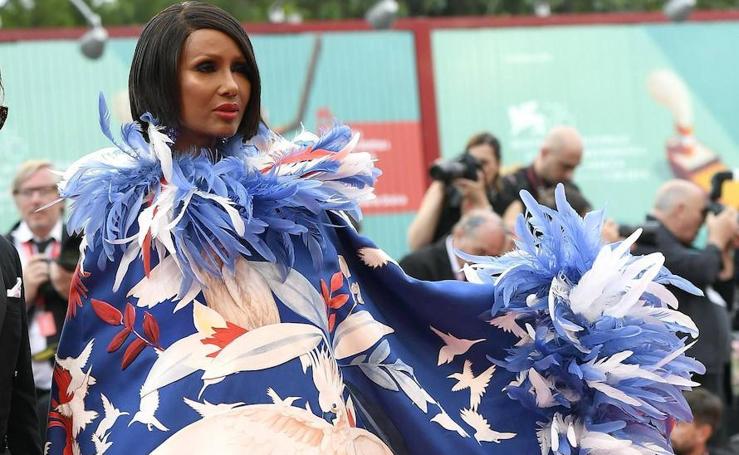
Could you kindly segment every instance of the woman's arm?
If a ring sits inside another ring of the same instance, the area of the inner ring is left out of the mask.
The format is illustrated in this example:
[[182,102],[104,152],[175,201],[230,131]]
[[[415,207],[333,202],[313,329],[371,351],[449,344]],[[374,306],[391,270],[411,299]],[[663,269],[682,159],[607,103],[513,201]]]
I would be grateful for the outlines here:
[[506,228],[511,232],[515,233],[515,227],[517,218],[519,214],[523,213],[524,207],[520,200],[516,200],[511,203],[507,207],[502,216],[503,221]]
[[408,230],[407,241],[412,252],[431,243],[432,238],[439,221],[443,203],[445,186],[442,182],[434,181],[430,185],[425,194],[420,207]]

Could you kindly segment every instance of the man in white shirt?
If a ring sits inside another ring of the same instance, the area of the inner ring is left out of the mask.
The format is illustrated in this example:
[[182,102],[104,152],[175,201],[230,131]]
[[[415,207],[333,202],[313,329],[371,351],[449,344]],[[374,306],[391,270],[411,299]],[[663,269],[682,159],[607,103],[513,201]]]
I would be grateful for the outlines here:
[[479,256],[497,256],[506,252],[509,248],[509,240],[501,218],[491,210],[481,209],[474,209],[463,216],[455,225],[450,235],[437,241],[433,244],[422,248],[404,257],[399,263],[401,267],[409,276],[426,281],[457,280],[465,280],[462,270],[465,262],[456,255],[456,250],[462,251],[468,254]]
[[45,427],[45,417],[48,410],[48,395],[51,388],[53,371],[53,358],[57,341],[61,332],[61,326],[66,309],[66,296],[61,296],[56,292],[51,280],[51,262],[59,256],[62,243],[66,238],[62,217],[64,206],[60,203],[39,211],[59,197],[57,189],[58,177],[53,171],[51,162],[35,160],[22,163],[12,182],[12,192],[15,203],[22,219],[13,227],[8,236],[18,252],[23,268],[23,280],[25,288],[25,300],[29,315],[29,339],[31,348],[33,373],[39,404],[39,415],[41,422]]

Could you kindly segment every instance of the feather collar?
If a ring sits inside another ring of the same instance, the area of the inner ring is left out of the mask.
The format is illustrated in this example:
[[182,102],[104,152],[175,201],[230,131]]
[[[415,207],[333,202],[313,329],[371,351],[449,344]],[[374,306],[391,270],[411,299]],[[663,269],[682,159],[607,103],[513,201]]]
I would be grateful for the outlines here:
[[322,213],[327,210],[345,211],[360,218],[359,202],[374,198],[373,185],[379,174],[369,153],[353,151],[359,139],[347,126],[337,125],[320,137],[304,131],[292,141],[287,141],[262,125],[257,135],[246,142],[240,137],[233,137],[219,147],[220,160],[212,163],[205,152],[172,156],[171,141],[151,117],[141,117],[149,123],[146,142],[139,123],[135,122],[121,126],[121,140],[114,138],[109,126],[109,113],[102,94],[99,103],[101,130],[114,145],[84,157],[73,164],[65,174],[60,185],[61,196],[71,201],[68,229],[85,233],[88,245],[98,254],[97,265],[102,270],[118,250],[124,252],[117,272],[117,287],[130,263],[138,257],[143,259],[146,272],[150,272],[152,252],[160,257],[173,256],[184,276],[182,287],[186,292],[199,269],[219,274],[221,263],[232,269],[238,256],[257,256],[286,268],[294,263],[293,241],[298,238],[308,248],[315,266],[319,268],[325,243],[324,230],[329,220]]

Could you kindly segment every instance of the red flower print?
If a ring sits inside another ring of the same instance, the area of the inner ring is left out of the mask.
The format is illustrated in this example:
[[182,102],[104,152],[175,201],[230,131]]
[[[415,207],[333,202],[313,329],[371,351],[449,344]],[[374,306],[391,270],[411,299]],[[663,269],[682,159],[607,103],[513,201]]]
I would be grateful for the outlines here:
[[328,326],[329,332],[333,332],[336,321],[335,311],[343,307],[349,299],[349,294],[333,294],[342,288],[344,284],[344,276],[342,272],[338,271],[331,276],[330,283],[330,289],[325,280],[321,279],[320,283],[322,296],[326,305],[326,309],[328,318]]
[[78,307],[82,307],[83,304],[82,299],[87,297],[88,290],[82,281],[82,278],[86,278],[90,276],[90,272],[80,272],[80,265],[78,264],[73,275],[70,288],[66,318],[70,319],[76,316],[76,311]]
[[213,327],[214,333],[209,337],[200,341],[204,344],[209,344],[217,346],[221,349],[208,355],[208,357],[216,357],[224,347],[231,343],[236,338],[247,332],[247,330],[230,322],[226,321],[227,327]]
[[144,335],[139,334],[135,329],[134,325],[136,320],[136,309],[131,303],[127,303],[123,313],[112,305],[102,300],[92,299],[91,304],[95,313],[101,320],[110,325],[123,327],[113,338],[107,348],[107,352],[111,353],[115,352],[123,346],[131,333],[135,337],[125,350],[121,365],[122,369],[126,369],[139,355],[146,346],[161,350],[159,325],[154,316],[148,312],[144,312],[143,325]]

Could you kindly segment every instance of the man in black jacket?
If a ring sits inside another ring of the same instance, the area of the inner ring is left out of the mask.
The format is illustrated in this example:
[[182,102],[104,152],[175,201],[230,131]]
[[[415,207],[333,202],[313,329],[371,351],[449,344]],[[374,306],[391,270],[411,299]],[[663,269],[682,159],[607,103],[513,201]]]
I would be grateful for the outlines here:
[[[658,191],[650,219],[657,223],[654,245],[638,244],[635,254],[645,254],[657,251],[665,256],[665,265],[671,272],[688,280],[704,292],[704,296],[695,296],[674,288],[671,289],[680,304],[678,310],[690,316],[700,331],[696,345],[687,352],[705,365],[706,373],[693,379],[727,403],[729,399],[727,384],[730,353],[730,330],[726,302],[731,299],[733,290],[732,240],[739,229],[736,210],[729,207],[716,216],[710,215],[706,218],[707,200],[704,191],[693,183],[682,180],[673,180],[665,183]],[[700,250],[692,245],[697,233],[705,221],[707,229],[707,245]]]
[[501,178],[502,187],[499,193],[497,202],[500,207],[504,207],[505,211],[502,215],[506,224],[512,224],[515,220],[516,215],[523,212],[523,205],[520,199],[520,190],[526,190],[538,201],[547,190],[552,190],[560,183],[579,192],[579,188],[573,183],[574,172],[581,162],[584,151],[583,141],[578,130],[570,126],[556,126],[550,130],[544,139],[538,153],[530,165],[519,169]]
[[508,246],[508,239],[501,218],[491,210],[476,209],[463,216],[454,227],[451,234],[430,245],[408,255],[401,260],[399,264],[404,271],[410,276],[419,279],[429,281],[454,280],[464,280],[464,276],[461,271],[464,261],[456,256],[455,248],[472,255],[497,256],[505,252]]
[[[22,280],[22,272],[19,257],[12,245],[0,235],[0,453],[5,453],[8,447],[13,455],[36,455],[41,453],[41,443],[38,431],[38,422],[36,414],[35,392],[31,366],[26,310]],[[2,82],[0,78],[0,129],[7,115],[7,109],[2,104]]]
[[36,411],[35,394],[31,365],[25,304],[22,288],[22,273],[17,253],[4,237],[0,236],[0,453],[4,453],[8,447],[13,455],[32,455],[41,453],[41,448]]

